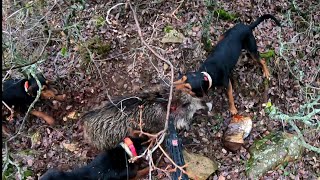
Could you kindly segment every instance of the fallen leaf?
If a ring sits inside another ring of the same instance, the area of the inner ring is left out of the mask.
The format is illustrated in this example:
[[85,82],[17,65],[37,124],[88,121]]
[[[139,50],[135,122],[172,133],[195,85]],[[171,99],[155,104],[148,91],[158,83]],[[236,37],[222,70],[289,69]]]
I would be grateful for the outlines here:
[[165,71],[169,68],[168,64],[164,63],[163,68],[164,72]]
[[63,120],[66,121],[69,119],[73,120],[78,119],[79,115],[80,114],[76,112],[78,111],[72,111],[74,112],[70,112],[66,117],[63,117]]
[[76,151],[78,149],[77,144],[73,143],[65,143],[63,142],[62,144],[65,149],[67,149],[72,152]]
[[36,144],[40,143],[41,137],[40,133],[38,131],[34,133],[31,137],[32,148],[35,144]]

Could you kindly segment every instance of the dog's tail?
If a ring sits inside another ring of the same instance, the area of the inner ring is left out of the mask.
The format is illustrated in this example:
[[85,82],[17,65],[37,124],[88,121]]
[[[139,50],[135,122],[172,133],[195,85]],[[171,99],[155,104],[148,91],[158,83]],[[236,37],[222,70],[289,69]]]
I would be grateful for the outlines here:
[[279,26],[281,26],[280,22],[272,15],[270,14],[266,14],[261,16],[259,18],[248,26],[252,29],[253,29],[258,26],[261,22],[267,19],[271,19],[275,21],[275,23]]

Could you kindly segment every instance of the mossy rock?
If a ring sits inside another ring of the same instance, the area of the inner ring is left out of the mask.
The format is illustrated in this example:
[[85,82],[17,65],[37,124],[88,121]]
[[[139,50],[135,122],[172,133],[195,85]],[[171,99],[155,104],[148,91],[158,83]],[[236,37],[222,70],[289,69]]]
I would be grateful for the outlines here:
[[256,140],[252,146],[249,151],[251,156],[249,160],[247,161],[246,166],[246,173],[249,178],[253,179],[257,179],[265,173],[270,170],[277,167],[282,164],[291,161],[293,161],[300,158],[303,151],[303,148],[298,137],[298,136],[291,134],[283,132],[275,132],[277,133],[272,133],[260,140]]
[[218,9],[214,11],[213,14],[214,16],[218,17],[223,20],[232,21],[236,20],[237,18],[238,17],[234,14],[228,12],[223,9]]
[[183,154],[185,161],[186,165],[187,163],[186,171],[190,174],[197,177],[198,179],[199,180],[205,180],[213,173],[217,170],[218,170],[218,166],[217,162],[213,161],[210,159],[204,156],[186,151],[187,150],[183,150]]
[[80,45],[79,52],[81,57],[85,64],[86,66],[90,61],[90,57],[89,53],[86,48],[87,46],[91,53],[92,53],[103,58],[107,56],[111,49],[111,47],[110,43],[102,41],[101,38],[97,37],[95,37],[87,41],[81,47]]

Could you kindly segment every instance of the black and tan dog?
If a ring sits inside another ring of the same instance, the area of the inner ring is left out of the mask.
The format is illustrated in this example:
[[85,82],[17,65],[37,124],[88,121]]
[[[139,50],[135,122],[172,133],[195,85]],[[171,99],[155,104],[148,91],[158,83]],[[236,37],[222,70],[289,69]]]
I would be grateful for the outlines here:
[[[26,112],[31,103],[34,101],[36,96],[39,89],[35,78],[31,77],[33,78],[27,79],[11,79],[4,81],[3,86],[2,97],[2,101],[11,108],[22,113]],[[41,95],[41,99],[54,99],[59,101],[63,101],[65,99],[65,95],[57,95],[57,91],[49,88],[48,83],[42,75],[38,74],[37,77],[42,86]],[[50,116],[43,112],[35,110],[32,110],[30,113],[46,121],[50,125],[54,125],[54,119]]]
[[270,19],[274,20],[277,25],[281,26],[279,21],[273,16],[269,14],[265,14],[257,19],[256,21],[249,25],[246,25],[242,23],[237,24],[232,28],[227,31],[220,37],[218,42],[213,52],[209,56],[206,60],[201,66],[197,72],[189,72],[182,76],[179,80],[174,82],[177,89],[180,89],[194,96],[202,97],[211,87],[216,86],[223,86],[228,88],[227,94],[229,101],[229,107],[231,114],[237,114],[237,110],[234,104],[234,99],[232,93],[232,86],[230,81],[229,76],[231,72],[235,66],[241,54],[242,49],[247,50],[252,58],[260,63],[262,67],[264,77],[270,79],[270,74],[264,59],[260,59],[259,53],[257,49],[256,41],[252,32],[253,29],[266,19]]
[[80,179],[93,180],[103,179],[112,180],[135,179],[141,179],[142,177],[147,175],[149,171],[149,167],[139,170],[138,171],[139,166],[138,165],[139,162],[132,163],[128,161],[130,158],[140,154],[143,152],[142,142],[145,142],[145,138],[131,138],[131,143],[134,146],[136,154],[132,157],[132,151],[126,149],[130,148],[125,148],[121,145],[109,150],[105,150],[99,155],[89,164],[80,168],[77,168],[69,172],[61,171],[55,169],[51,169],[46,172],[39,180],[82,180]]

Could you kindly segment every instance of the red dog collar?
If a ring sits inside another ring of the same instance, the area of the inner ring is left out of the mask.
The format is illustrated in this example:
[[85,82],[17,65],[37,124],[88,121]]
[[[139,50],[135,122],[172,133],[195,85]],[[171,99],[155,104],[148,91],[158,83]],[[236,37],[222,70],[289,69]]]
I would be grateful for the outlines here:
[[28,90],[29,86],[29,82],[27,81],[25,81],[24,85],[24,89],[26,93],[30,96],[32,95],[30,94],[29,94]]
[[133,157],[137,156],[137,153],[132,141],[131,140],[130,138],[126,137],[124,140],[124,144],[128,146],[130,150],[130,152],[131,152]]

